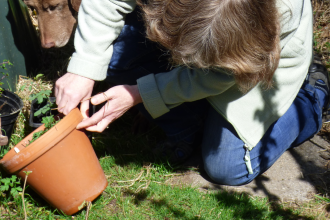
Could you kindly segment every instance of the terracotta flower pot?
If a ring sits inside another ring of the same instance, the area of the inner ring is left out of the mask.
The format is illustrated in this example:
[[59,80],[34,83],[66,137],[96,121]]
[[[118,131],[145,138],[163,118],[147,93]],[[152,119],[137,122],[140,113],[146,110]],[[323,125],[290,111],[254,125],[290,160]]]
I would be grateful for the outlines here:
[[76,213],[81,208],[84,201],[92,201],[103,192],[107,185],[107,180],[101,167],[91,144],[84,132],[74,129],[82,119],[81,113],[78,109],[74,109],[56,125],[30,145],[25,147],[28,141],[32,139],[33,133],[44,129],[43,125],[25,138],[6,154],[0,162],[0,164],[7,172],[15,174],[25,180],[25,173],[22,171],[32,171],[27,178],[27,182],[31,188],[47,201],[51,205],[69,215]]

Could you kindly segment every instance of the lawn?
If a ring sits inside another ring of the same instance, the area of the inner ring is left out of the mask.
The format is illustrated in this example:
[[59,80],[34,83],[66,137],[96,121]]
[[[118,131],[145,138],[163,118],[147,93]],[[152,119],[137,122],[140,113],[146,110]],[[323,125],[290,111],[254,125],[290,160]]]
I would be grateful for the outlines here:
[[[25,213],[28,219],[167,219],[300,219],[329,219],[328,212],[330,201],[327,197],[328,192],[324,192],[322,196],[305,203],[281,203],[272,201],[267,198],[253,197],[243,193],[231,193],[224,191],[209,190],[191,186],[185,183],[176,183],[172,180],[177,176],[183,175],[188,172],[200,173],[199,167],[174,167],[163,161],[159,161],[151,155],[151,151],[158,141],[164,139],[164,135],[159,128],[153,127],[144,133],[136,135],[132,133],[133,114],[129,112],[109,126],[107,130],[101,134],[92,134],[92,144],[109,183],[104,192],[94,201],[90,207],[86,207],[73,216],[66,216],[48,205],[44,200],[27,186],[24,194],[25,212],[23,208],[20,190],[24,184],[12,179],[12,186],[6,190],[4,182],[0,182],[0,219],[24,219]],[[21,139],[33,130],[28,125],[30,101],[28,99],[29,95],[46,89],[52,89],[55,76],[48,77],[47,71],[41,71],[47,76],[41,76],[29,78],[21,77],[17,86],[17,94],[24,99],[24,107],[20,115],[13,134],[9,146],[1,147],[0,158],[2,157],[6,149],[12,147]],[[315,38],[314,49],[321,57],[324,63],[330,71],[330,1],[313,1],[314,9],[314,34]],[[64,66],[57,63],[52,66],[52,70],[62,75],[65,71]],[[2,171],[0,179],[13,178]],[[52,51],[47,55],[51,58],[59,55]],[[11,189],[18,190],[17,196]],[[61,51],[60,56],[67,53]],[[323,129],[329,129],[326,124]]]
[[[306,204],[294,204],[272,202],[266,198],[252,197],[246,194],[236,194],[223,191],[208,190],[190,186],[184,183],[176,183],[172,181],[174,177],[182,175],[188,172],[199,172],[198,168],[190,167],[173,167],[166,163],[155,160],[150,152],[153,146],[164,137],[163,133],[156,127],[144,134],[134,135],[131,130],[131,126],[133,119],[132,115],[128,113],[116,121],[103,134],[93,134],[92,142],[97,155],[108,180],[109,185],[99,198],[94,201],[87,215],[87,207],[73,216],[66,216],[51,207],[27,186],[24,196],[27,219],[87,219],[134,219],[316,219],[327,219],[323,211],[326,202],[318,199]],[[7,190],[0,199],[0,219],[24,219],[24,212],[20,195],[15,197]],[[27,124],[27,118],[25,109],[20,116],[15,135],[12,139],[12,146],[31,130]],[[24,84],[39,85],[43,88],[48,86],[47,82],[43,82],[41,77],[36,80],[23,78]],[[25,86],[18,94],[29,92],[29,86]],[[18,182],[13,188],[24,187]],[[2,173],[2,177],[9,178]]]

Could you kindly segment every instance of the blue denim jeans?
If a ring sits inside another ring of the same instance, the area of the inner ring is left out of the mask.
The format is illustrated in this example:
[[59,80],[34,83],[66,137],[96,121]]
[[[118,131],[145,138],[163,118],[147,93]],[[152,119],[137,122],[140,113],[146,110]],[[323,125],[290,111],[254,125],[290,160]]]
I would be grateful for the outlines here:
[[270,126],[265,134],[258,144],[250,151],[250,155],[253,174],[248,173],[244,159],[245,151],[243,142],[238,136],[232,125],[230,124],[212,108],[209,109],[208,116],[206,120],[205,125],[202,147],[202,153],[204,164],[204,168],[209,177],[218,183],[226,185],[241,185],[249,183],[256,177],[264,172],[288,149],[300,144],[315,134],[320,130],[322,123],[322,107],[324,106],[326,97],[322,91],[317,89],[306,83],[301,88],[296,98],[286,113]]
[[[249,174],[245,163],[244,158],[246,152],[243,141],[239,138],[233,126],[229,123],[205,100],[200,100],[193,102],[185,103],[171,110],[167,113],[155,119],[151,117],[142,104],[137,106],[140,111],[148,118],[161,127],[167,135],[169,139],[175,142],[180,141],[193,142],[197,132],[203,133],[202,150],[204,169],[211,179],[220,184],[231,185],[240,185],[249,183],[256,177],[267,170],[287,149],[298,145],[312,136],[319,131],[322,123],[322,109],[326,98],[324,93],[305,82],[296,98],[287,112],[275,122],[271,126],[257,145],[250,153],[251,163],[254,174]],[[165,72],[170,70],[170,66],[167,61],[168,55],[163,50],[159,49],[157,44],[149,41],[145,38],[143,24],[136,11],[127,16],[125,26],[119,37],[114,43],[114,53],[109,65],[107,81],[113,84],[128,84],[135,85],[137,79],[147,74]]]

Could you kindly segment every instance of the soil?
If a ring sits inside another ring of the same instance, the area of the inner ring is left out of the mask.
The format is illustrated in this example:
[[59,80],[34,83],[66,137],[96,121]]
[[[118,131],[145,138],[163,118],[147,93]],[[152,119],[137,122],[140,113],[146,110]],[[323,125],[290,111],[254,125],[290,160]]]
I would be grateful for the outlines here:
[[17,110],[16,109],[16,108],[8,103],[4,102],[6,103],[1,102],[0,105],[0,116],[3,115],[8,115]]

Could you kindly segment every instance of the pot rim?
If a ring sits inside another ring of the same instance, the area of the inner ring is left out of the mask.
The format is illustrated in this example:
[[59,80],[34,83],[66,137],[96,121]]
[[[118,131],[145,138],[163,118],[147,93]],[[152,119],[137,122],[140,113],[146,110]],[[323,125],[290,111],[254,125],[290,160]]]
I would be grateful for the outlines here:
[[[44,124],[32,132],[21,141],[3,157],[0,163],[1,166],[10,173],[14,173],[19,170],[26,166],[41,156],[53,147],[75,129],[77,125],[81,122],[83,118],[78,108],[75,108],[57,124],[27,147],[25,147],[29,142],[31,140],[34,133],[45,129]],[[19,153],[16,153],[18,149]]]
[[18,113],[22,110],[23,106],[23,102],[21,98],[16,94],[15,93],[10,91],[6,89],[3,90],[12,94],[10,95],[13,95],[20,101],[18,102],[12,98],[8,97],[8,96],[3,94],[3,92],[0,96],[0,97],[4,97],[8,99],[10,99],[17,104],[18,107],[16,111],[9,113],[11,114],[6,114],[0,115],[0,117],[7,117]]

